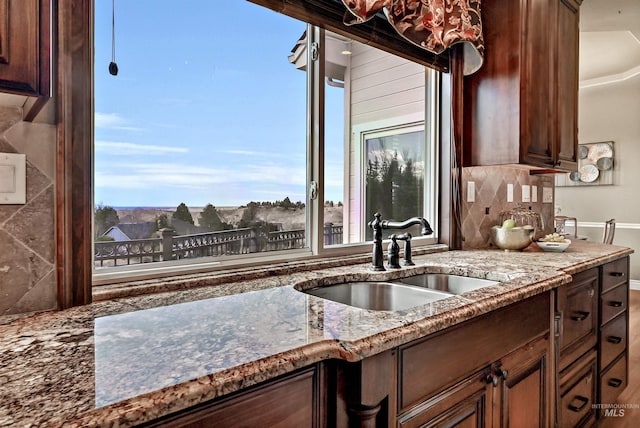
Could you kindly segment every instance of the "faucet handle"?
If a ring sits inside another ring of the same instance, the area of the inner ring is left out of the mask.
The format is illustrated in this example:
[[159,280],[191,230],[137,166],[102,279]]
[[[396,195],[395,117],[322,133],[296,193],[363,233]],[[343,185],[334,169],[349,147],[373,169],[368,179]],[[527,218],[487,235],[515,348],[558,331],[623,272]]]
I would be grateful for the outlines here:
[[401,267],[399,263],[399,246],[397,242],[397,234],[393,234],[389,236],[390,241],[388,248],[388,267],[392,269],[398,269]]
[[403,264],[406,266],[412,266],[416,264],[412,260],[411,247],[411,243],[412,235],[408,232],[400,235],[395,238],[399,240],[405,241],[404,252],[404,259]]

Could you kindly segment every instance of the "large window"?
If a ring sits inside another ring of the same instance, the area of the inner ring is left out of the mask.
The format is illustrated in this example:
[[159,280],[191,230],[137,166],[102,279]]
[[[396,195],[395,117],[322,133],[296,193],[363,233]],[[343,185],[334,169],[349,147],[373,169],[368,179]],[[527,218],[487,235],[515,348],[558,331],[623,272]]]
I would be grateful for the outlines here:
[[[94,225],[95,273],[98,283],[107,281],[111,272],[135,272],[158,266],[182,267],[196,263],[227,264],[254,258],[305,257],[353,247],[352,251],[366,251],[360,245],[371,238],[366,225],[376,210],[395,220],[422,215],[435,224],[434,157],[434,121],[430,120],[435,72],[427,72],[423,66],[245,1],[225,3],[225,16],[238,19],[219,19],[219,5],[203,0],[179,8],[167,1],[116,2],[115,28],[113,32],[111,2],[95,2],[95,120]],[[113,58],[119,67],[117,75],[110,74],[108,64]]]

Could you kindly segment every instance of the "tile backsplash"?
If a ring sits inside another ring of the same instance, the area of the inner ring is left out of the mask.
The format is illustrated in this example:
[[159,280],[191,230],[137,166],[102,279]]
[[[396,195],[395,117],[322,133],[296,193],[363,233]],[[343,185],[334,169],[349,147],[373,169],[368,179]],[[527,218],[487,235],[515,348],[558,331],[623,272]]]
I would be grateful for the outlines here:
[[55,125],[26,122],[22,121],[22,112],[21,108],[0,107],[0,153],[21,153],[27,155],[26,176],[26,203],[13,205],[4,204],[0,206],[0,316],[55,309],[57,305],[56,284],[55,253],[55,168],[56,131]]
[[[544,233],[551,233],[554,228],[554,206],[553,202],[554,182],[554,175],[530,175],[530,167],[518,165],[501,165],[464,168],[462,174],[462,221],[463,249],[472,249],[493,248],[490,237],[490,228],[499,223],[500,212],[514,208],[519,204],[525,208],[529,208],[541,214],[544,225]],[[474,202],[467,202],[469,182],[474,182],[475,189],[474,196]],[[523,202],[523,186],[529,186],[530,196],[530,202]],[[513,184],[513,202],[507,202],[508,184]],[[552,202],[542,202],[545,191]]]

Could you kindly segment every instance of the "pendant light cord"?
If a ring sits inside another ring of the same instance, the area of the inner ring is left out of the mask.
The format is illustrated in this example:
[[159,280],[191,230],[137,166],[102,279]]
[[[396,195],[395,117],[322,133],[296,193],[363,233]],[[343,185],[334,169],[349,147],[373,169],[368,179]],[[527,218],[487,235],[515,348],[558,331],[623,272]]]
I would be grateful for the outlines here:
[[116,63],[115,62],[115,0],[112,0],[112,62]]

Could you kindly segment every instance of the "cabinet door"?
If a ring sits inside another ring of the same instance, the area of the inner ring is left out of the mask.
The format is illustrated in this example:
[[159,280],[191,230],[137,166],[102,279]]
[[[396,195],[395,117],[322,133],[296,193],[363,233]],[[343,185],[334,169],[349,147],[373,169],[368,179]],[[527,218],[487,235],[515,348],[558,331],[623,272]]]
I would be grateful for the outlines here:
[[50,59],[49,50],[49,0],[0,0],[0,91],[10,92],[21,95],[36,96],[48,96],[49,90],[49,63]]
[[494,407],[500,411],[499,422],[494,415],[495,426],[530,427],[546,427],[551,425],[552,419],[550,410],[551,384],[551,367],[549,363],[549,351],[550,347],[549,336],[546,335],[540,338],[502,358],[499,366],[495,370],[495,375],[500,378],[499,405]]
[[579,6],[575,0],[559,0],[558,6],[557,45],[558,54],[556,58],[557,76],[557,128],[556,149],[557,155],[556,164],[559,168],[577,170],[578,97],[579,31]]
[[299,373],[282,378],[237,394],[225,399],[186,410],[180,413],[146,425],[148,427],[221,427],[278,427],[282,428],[297,427],[319,427],[319,413],[321,406],[314,405],[319,396],[317,390],[317,369],[308,369]]
[[554,149],[553,144],[555,137],[555,85],[554,60],[555,48],[553,35],[548,33],[553,32],[554,23],[549,19],[556,14],[556,0],[525,0],[521,2],[524,8],[522,12],[523,28],[523,55],[521,61],[521,130],[520,134],[521,142],[521,162],[533,165],[548,166],[554,165]]
[[488,427],[492,426],[491,415],[493,384],[489,378],[489,370],[482,370],[465,379],[400,416],[398,420],[398,427],[403,428],[430,427],[457,427],[461,428]]

